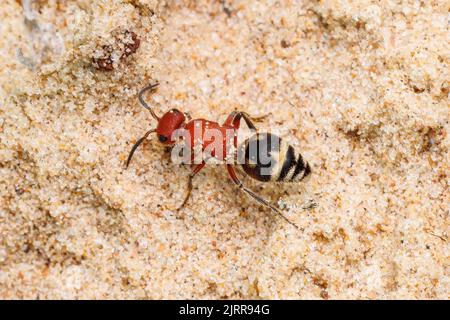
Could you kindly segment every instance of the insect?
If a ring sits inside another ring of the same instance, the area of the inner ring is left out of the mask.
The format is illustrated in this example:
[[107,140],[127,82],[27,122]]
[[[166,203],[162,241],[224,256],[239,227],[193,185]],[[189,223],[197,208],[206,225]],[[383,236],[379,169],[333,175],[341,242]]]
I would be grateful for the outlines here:
[[[262,205],[268,207],[290,224],[298,229],[297,225],[292,222],[275,206],[245,186],[237,176],[234,164],[226,161],[230,153],[235,155],[239,149],[242,156],[241,166],[244,172],[249,176],[259,181],[294,182],[300,181],[311,175],[311,167],[294,148],[276,135],[269,133],[257,133],[244,141],[241,146],[237,147],[237,133],[242,119],[250,129],[256,131],[256,128],[249,115],[244,112],[232,111],[223,124],[203,119],[191,119],[189,115],[175,109],[170,110],[159,117],[144,99],[144,93],[152,91],[160,84],[156,83],[144,87],[138,94],[139,100],[143,107],[150,111],[151,115],[157,122],[156,129],[148,130],[133,146],[129,154],[126,164],[127,169],[135,151],[151,133],[155,133],[161,144],[173,148],[177,142],[174,133],[178,130],[183,129],[188,133],[189,141],[187,145],[188,151],[192,151],[190,157],[193,158],[195,154],[195,146],[200,147],[201,151],[211,149],[211,156],[224,162],[230,178],[238,188]],[[188,178],[187,193],[180,209],[186,204],[192,191],[192,180],[206,164],[208,160],[203,160],[193,165]],[[204,135],[196,137],[195,132],[199,128],[204,132],[211,130],[219,134],[220,138]],[[220,148],[210,148],[214,143],[219,143]],[[304,208],[310,208],[315,206],[313,205]]]

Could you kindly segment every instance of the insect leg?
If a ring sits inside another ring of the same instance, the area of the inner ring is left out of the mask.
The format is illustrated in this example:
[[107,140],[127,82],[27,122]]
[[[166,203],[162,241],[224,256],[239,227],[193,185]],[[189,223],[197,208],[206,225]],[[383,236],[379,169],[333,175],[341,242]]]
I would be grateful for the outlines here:
[[157,130],[153,129],[145,133],[145,135],[136,142],[133,146],[129,154],[126,164],[126,168],[128,168],[129,165],[135,151],[139,146],[151,133],[156,131]]
[[239,188],[241,190],[251,197],[259,203],[267,207],[268,207],[275,212],[280,216],[287,222],[293,226],[297,229],[299,229],[299,227],[288,219],[284,215],[280,210],[270,203],[261,197],[251,190],[245,187],[242,183],[237,176],[235,171],[232,165],[227,164],[227,169],[230,176],[233,181]]
[[241,119],[243,118],[247,125],[251,130],[257,130],[250,117],[247,113],[238,111],[233,111],[227,118],[224,123],[224,125],[228,125],[232,126],[236,129],[238,129],[239,128]]
[[204,167],[206,163],[203,162],[203,163],[196,165],[190,174],[189,173],[188,180],[187,193],[183,202],[179,208],[176,210],[179,210],[183,208],[187,202],[189,198],[193,187],[192,182],[193,179],[196,174]]
[[188,121],[192,120],[192,118],[189,112],[184,112],[185,116]]

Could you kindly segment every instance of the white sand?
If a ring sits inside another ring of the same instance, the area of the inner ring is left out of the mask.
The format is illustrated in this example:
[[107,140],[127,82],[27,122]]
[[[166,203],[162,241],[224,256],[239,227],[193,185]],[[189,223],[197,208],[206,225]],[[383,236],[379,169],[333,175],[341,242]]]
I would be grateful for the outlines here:
[[[24,24],[24,12],[18,1],[6,0],[0,6],[0,298],[372,298],[450,298],[449,259],[449,67],[450,49],[447,1],[312,1],[226,1],[226,12],[220,1],[165,1],[147,0],[125,1],[35,1],[33,11],[41,31]],[[172,209],[182,202],[189,168],[175,165],[153,137],[138,150],[130,168],[124,171],[124,162],[133,143],[155,124],[149,113],[138,105],[136,94],[145,84],[158,80],[162,85],[150,99],[159,114],[174,106],[195,116],[223,121],[232,110],[243,110],[255,116],[270,114],[257,125],[263,130],[283,130],[285,138],[298,148],[314,169],[309,183],[284,186],[258,183],[246,178],[245,183],[273,202],[283,205],[289,218],[302,228],[298,231],[240,193],[228,179],[223,166],[206,167],[196,178],[190,202],[178,214]],[[136,32],[142,43],[136,53],[120,59],[130,39],[122,35],[126,31]],[[105,48],[111,48],[114,71],[97,70],[92,60],[110,54]],[[298,207],[308,198],[314,198],[320,206],[306,213]]]

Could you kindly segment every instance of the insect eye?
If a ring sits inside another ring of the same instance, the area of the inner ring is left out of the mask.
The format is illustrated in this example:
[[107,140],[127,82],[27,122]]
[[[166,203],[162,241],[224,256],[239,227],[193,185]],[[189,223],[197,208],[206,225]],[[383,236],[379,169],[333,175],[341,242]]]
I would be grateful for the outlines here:
[[168,139],[166,136],[160,135],[159,136],[159,141],[162,143],[166,142]]

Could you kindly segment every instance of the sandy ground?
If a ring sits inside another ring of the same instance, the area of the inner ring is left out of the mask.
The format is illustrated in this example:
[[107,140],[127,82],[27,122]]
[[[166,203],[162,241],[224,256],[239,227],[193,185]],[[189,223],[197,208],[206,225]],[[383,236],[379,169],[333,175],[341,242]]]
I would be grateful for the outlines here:
[[[154,0],[36,1],[32,3],[7,0],[0,5],[0,298],[145,298],[293,298],[297,299],[374,298],[450,299],[449,248],[449,80],[450,38],[448,1],[350,1],[338,0],[306,1],[242,0],[158,1]],[[301,229],[296,230],[240,193],[228,179],[223,166],[209,166],[196,177],[192,196],[186,207],[177,214],[173,208],[182,202],[189,169],[170,162],[169,155],[152,136],[137,153],[130,168],[124,171],[124,162],[133,143],[156,123],[138,103],[135,95],[145,84],[159,80],[160,90],[149,99],[159,114],[174,106],[195,116],[223,121],[232,110],[243,110],[255,116],[269,115],[257,124],[263,131],[278,130],[309,160],[314,172],[309,182],[282,186],[244,179],[246,184],[281,207]],[[311,211],[300,210],[300,204],[312,197],[319,205]]]

